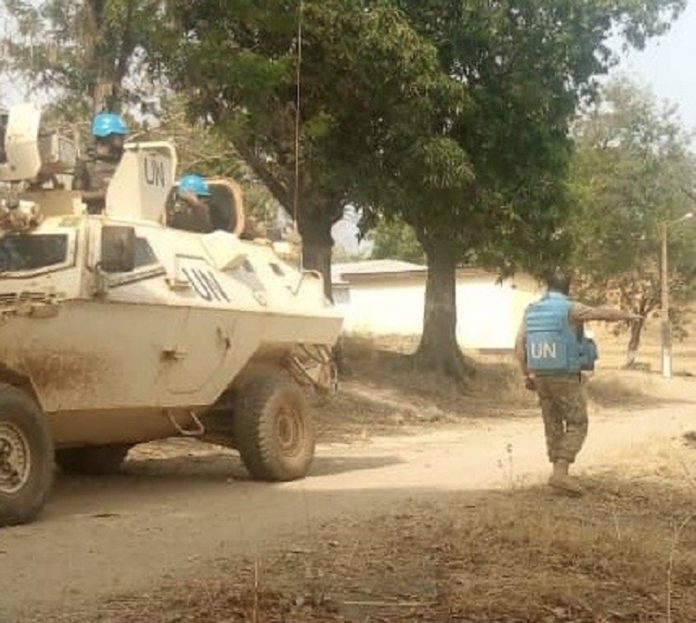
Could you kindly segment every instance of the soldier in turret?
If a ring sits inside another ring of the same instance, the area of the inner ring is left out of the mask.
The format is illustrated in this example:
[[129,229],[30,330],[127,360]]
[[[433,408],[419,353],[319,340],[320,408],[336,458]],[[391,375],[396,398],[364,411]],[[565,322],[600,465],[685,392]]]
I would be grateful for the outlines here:
[[91,128],[92,135],[94,139],[94,147],[88,154],[88,158],[79,161],[74,173],[73,189],[82,191],[83,201],[87,204],[88,214],[99,214],[104,210],[105,206],[107,188],[114,174],[123,154],[124,141],[128,133],[128,129],[124,120],[120,115],[112,113],[99,113],[94,117]]
[[569,475],[569,467],[575,460],[586,438],[588,426],[587,403],[582,381],[582,371],[594,369],[594,362],[598,358],[596,345],[584,335],[584,323],[588,321],[607,321],[612,322],[638,320],[639,316],[609,307],[591,307],[569,299],[571,281],[568,275],[556,269],[547,279],[548,292],[542,299],[528,307],[517,336],[515,352],[525,378],[525,387],[538,393],[545,428],[548,456],[554,468],[548,484],[569,494],[582,495],[582,489],[578,482]]
[[167,223],[169,227],[192,232],[207,233],[213,231],[210,208],[207,202],[211,195],[209,187],[204,178],[195,174],[188,174],[183,176],[179,182],[176,193],[168,207],[167,214]]

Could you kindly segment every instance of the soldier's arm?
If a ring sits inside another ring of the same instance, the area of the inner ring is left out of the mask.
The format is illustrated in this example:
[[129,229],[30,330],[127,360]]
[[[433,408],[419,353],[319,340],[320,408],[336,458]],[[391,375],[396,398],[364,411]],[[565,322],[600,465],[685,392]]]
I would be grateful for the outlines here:
[[210,215],[210,210],[206,204],[191,193],[184,193],[182,196],[191,208],[195,216],[196,222],[199,228],[202,233],[208,232],[212,230],[212,223]]
[[517,334],[515,342],[515,356],[520,366],[522,372],[526,375],[528,374],[527,366],[526,347],[526,335],[524,321],[522,321]]
[[202,202],[193,192],[185,192],[181,194],[181,198],[190,208],[193,215],[195,224],[191,227],[196,231],[202,233],[206,233],[212,231],[212,222],[209,209],[206,203]]
[[73,175],[73,181],[72,186],[73,190],[80,190],[84,191],[89,185],[88,173],[84,161],[79,160],[76,165]]
[[640,318],[640,316],[618,309],[606,306],[593,307],[580,303],[574,302],[571,308],[570,315],[571,322],[582,323],[588,321],[604,321],[613,322],[635,320]]

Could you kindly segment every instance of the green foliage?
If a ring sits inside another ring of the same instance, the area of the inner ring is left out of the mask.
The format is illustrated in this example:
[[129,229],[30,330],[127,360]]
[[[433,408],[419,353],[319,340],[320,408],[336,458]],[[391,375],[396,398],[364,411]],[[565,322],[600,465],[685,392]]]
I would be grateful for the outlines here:
[[401,221],[382,221],[369,233],[369,238],[374,244],[371,255],[372,259],[396,259],[421,264],[426,262],[425,254],[412,228]]
[[449,77],[464,89],[459,99],[450,97],[455,87],[426,95],[419,103],[422,110],[417,123],[389,126],[373,161],[365,162],[365,170],[379,170],[378,187],[369,189],[362,206],[384,214],[401,216],[414,227],[428,250],[429,240],[448,241],[465,260],[474,254],[479,260],[508,272],[519,265],[537,271],[564,258],[569,248],[562,226],[568,210],[563,181],[571,153],[569,125],[579,104],[594,98],[597,74],[605,73],[615,62],[606,43],[616,28],[628,44],[641,47],[647,38],[662,33],[685,4],[682,0],[616,0],[587,2],[538,0],[491,2],[475,0],[463,3],[452,0],[400,0],[395,2],[409,19],[415,31],[435,47],[441,74]]
[[[412,28],[402,12],[391,2],[360,4],[345,0],[308,0],[304,2],[303,24],[304,30],[299,177],[300,209],[298,217],[303,235],[312,226],[320,226],[328,234],[331,224],[341,217],[344,207],[375,174],[367,165],[389,136],[401,144],[413,170],[429,163],[432,179],[460,174],[466,161],[450,142],[442,155],[436,145],[411,141],[420,134],[411,130],[427,120],[429,98],[442,97],[449,91],[462,100],[463,87],[440,72],[435,48]],[[179,34],[173,33],[160,51],[160,61],[177,88],[186,89],[193,114],[211,120],[238,149],[283,205],[292,210],[295,181],[295,130],[297,3],[235,0],[227,3],[205,2],[176,6],[174,23],[187,35],[183,46]]]
[[[618,298],[619,304],[641,315],[650,315],[660,307],[660,256],[662,223],[675,221],[694,207],[691,191],[696,173],[696,162],[690,150],[691,136],[685,132],[673,108],[658,105],[650,93],[625,80],[618,80],[607,85],[603,100],[580,120],[575,129],[578,145],[571,170],[570,185],[575,205],[569,223],[573,246],[573,263],[583,277],[581,294],[592,301],[604,302]],[[693,222],[687,221],[669,227],[670,294],[674,305],[673,321],[680,321],[685,304],[696,295],[696,229]]]
[[[0,63],[0,70],[19,77],[34,89],[44,91],[54,95],[53,107],[62,119],[77,121],[104,107],[117,110],[123,102],[132,102],[138,99],[145,84],[142,79],[143,44],[150,40],[158,28],[163,6],[162,0],[45,0],[41,2],[30,2],[23,0],[2,0],[7,13],[11,16],[12,29],[2,42],[7,53]],[[124,83],[128,76],[129,84]]]

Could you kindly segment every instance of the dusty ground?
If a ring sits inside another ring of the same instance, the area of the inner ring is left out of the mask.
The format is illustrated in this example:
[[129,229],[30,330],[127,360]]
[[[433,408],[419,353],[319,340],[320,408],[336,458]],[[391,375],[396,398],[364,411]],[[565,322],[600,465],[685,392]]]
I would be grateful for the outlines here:
[[666,385],[647,375],[602,376],[589,387],[593,399],[591,433],[579,467],[590,487],[583,501],[554,497],[542,486],[547,474],[541,427],[532,396],[521,390],[513,369],[493,364],[464,392],[401,369],[398,382],[377,373],[388,369],[381,355],[367,354],[375,364],[358,366],[337,399],[323,407],[319,423],[322,439],[311,476],[302,482],[273,485],[250,482],[237,458],[229,452],[184,441],[151,444],[134,449],[121,475],[108,478],[60,478],[44,515],[36,524],[0,531],[0,622],[40,621],[180,622],[279,621],[531,621],[696,621],[696,535],[693,522],[684,523],[695,506],[696,441],[687,435],[696,427],[696,382],[682,379]]
[[[497,491],[449,492],[427,501],[413,501],[366,520],[342,516],[323,523],[311,535],[265,552],[212,562],[204,578],[190,577],[167,581],[155,591],[112,598],[92,617],[105,623],[265,621],[269,622],[396,621],[480,621],[564,623],[663,621],[694,622],[696,615],[696,480],[684,467],[691,451],[682,440],[646,443],[641,466],[627,455],[616,454],[612,469],[598,469],[584,479],[589,492],[582,503],[552,494],[543,488],[510,486]],[[83,611],[46,620],[76,623],[86,619]]]

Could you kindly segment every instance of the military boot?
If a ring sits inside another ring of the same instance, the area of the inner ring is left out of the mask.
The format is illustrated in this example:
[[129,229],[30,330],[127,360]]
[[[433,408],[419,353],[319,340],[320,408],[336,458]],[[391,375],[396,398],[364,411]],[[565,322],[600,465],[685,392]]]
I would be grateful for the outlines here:
[[549,485],[554,488],[562,491],[568,494],[578,496],[582,495],[583,491],[579,483],[568,473],[569,467],[569,461],[558,460],[553,465],[553,472],[549,480]]

